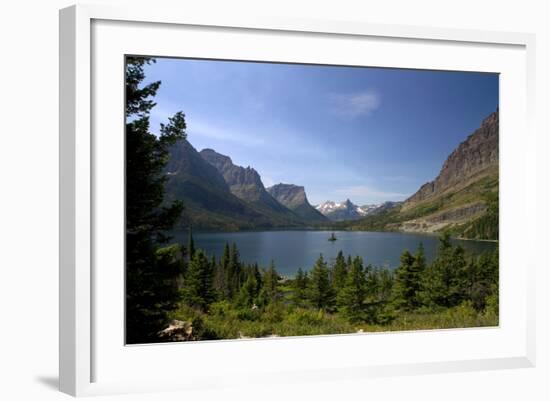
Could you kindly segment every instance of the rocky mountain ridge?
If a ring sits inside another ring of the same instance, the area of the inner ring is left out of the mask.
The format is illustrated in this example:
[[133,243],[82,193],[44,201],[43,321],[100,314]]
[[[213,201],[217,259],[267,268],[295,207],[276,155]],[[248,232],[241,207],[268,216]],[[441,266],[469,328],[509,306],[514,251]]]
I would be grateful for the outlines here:
[[205,161],[191,144],[186,140],[181,140],[171,147],[169,160],[166,167],[166,173],[167,179],[165,187],[165,197],[166,201],[180,200],[184,202],[185,209],[178,224],[180,226],[187,226],[192,225],[198,228],[221,228],[232,229],[251,228],[255,225],[266,227],[272,227],[275,223],[257,210],[231,193],[229,187],[217,169]]
[[438,175],[434,180],[423,185],[400,206],[359,220],[349,225],[350,229],[367,230],[383,230],[413,232],[433,232],[448,231],[459,237],[479,239],[498,239],[499,138],[499,113],[498,109],[482,121],[479,127],[471,134],[446,158]]
[[418,191],[406,200],[403,206],[405,210],[423,201],[439,196],[449,189],[457,190],[464,187],[469,184],[471,178],[477,179],[482,174],[492,167],[498,166],[499,151],[498,147],[499,133],[499,115],[498,109],[483,120],[481,126],[477,129],[450,154],[445,161],[438,176],[434,180],[422,185]]
[[245,229],[304,228],[320,223],[324,223],[328,220],[319,213],[309,204],[303,187],[289,185],[295,196],[280,202],[266,190],[257,171],[251,167],[243,167],[234,165],[230,157],[218,153],[211,149],[205,149],[199,153],[187,140],[180,140],[170,148],[170,156],[165,171],[167,177],[165,201],[181,200],[186,205],[178,226],[182,228],[192,225],[195,229],[234,231]]
[[202,158],[218,170],[222,175],[232,194],[245,201],[250,202],[263,209],[270,212],[287,215],[290,220],[296,219],[296,215],[289,213],[289,209],[280,203],[272,196],[266,190],[257,171],[253,168],[249,166],[245,168],[234,164],[229,156],[218,153],[212,149],[202,149],[199,153]]
[[328,219],[311,205],[308,200],[304,187],[292,184],[285,184],[281,183],[267,188],[268,193],[276,199],[280,203],[296,213],[299,216],[309,222],[318,223],[324,223],[328,222]]

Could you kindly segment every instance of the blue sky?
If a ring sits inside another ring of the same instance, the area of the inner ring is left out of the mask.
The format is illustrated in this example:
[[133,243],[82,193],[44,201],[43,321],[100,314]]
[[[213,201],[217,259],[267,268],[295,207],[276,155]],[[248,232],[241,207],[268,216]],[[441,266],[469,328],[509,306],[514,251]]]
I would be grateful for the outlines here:
[[327,200],[339,201],[348,198],[359,205],[392,200],[402,200],[414,193],[420,185],[435,178],[449,153],[480,125],[481,121],[498,107],[498,74],[366,68],[173,59],[157,59],[156,63],[146,67],[147,81],[162,81],[151,116],[151,131],[157,132],[160,123],[181,109],[186,115],[188,139],[197,150],[212,148],[231,157],[235,164],[254,167],[259,173],[266,187],[280,182],[304,185],[310,203],[317,204]]

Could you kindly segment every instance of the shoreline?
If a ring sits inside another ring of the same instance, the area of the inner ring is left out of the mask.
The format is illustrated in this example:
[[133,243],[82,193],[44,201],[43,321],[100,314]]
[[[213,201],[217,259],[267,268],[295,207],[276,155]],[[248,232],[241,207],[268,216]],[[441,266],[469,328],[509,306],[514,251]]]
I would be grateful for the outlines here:
[[451,239],[461,240],[466,241],[487,242],[494,243],[498,243],[499,241],[500,240],[488,239],[475,239],[469,238],[455,237],[451,237]]
[[[347,232],[370,233],[391,233],[408,234],[429,236],[434,237],[438,237],[442,233],[434,232],[404,231],[384,230],[362,230],[344,229],[316,228],[308,227],[310,228],[276,228],[274,229],[262,228],[250,230],[234,230],[230,231],[216,230],[207,230],[193,229],[193,234],[233,234],[244,233],[267,232],[296,232],[305,231],[328,232]],[[498,243],[500,240],[492,239],[477,239],[451,236],[451,239],[456,240],[482,242]],[[177,233],[187,233],[189,229],[179,228],[181,229],[173,230],[167,234],[173,235]]]

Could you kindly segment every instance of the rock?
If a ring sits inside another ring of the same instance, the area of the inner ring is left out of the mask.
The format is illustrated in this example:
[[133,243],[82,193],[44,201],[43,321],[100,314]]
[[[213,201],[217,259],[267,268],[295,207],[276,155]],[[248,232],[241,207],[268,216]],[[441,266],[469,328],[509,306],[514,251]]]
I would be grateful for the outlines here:
[[194,340],[192,323],[191,322],[176,320],[172,320],[167,328],[164,329],[158,333],[159,337],[164,340],[177,342],[182,341],[190,341]]
[[311,205],[308,200],[306,195],[305,188],[297,185],[280,183],[271,187],[267,188],[268,193],[276,199],[280,203],[296,213],[299,216],[307,222],[312,223],[324,223],[328,222],[328,219]]
[[428,199],[433,198],[449,190],[457,190],[464,187],[476,177],[478,177],[485,171],[498,166],[499,158],[499,109],[484,119],[480,127],[476,130],[451,153],[445,161],[439,174],[436,179],[421,186],[419,190],[405,201],[403,207],[404,211],[418,203]]
[[285,206],[276,200],[265,188],[257,171],[250,166],[244,167],[233,164],[231,158],[225,155],[218,153],[212,149],[203,149],[200,153],[201,157],[208,163],[217,169],[222,175],[232,194],[244,201],[248,202],[262,212],[273,215],[272,217],[286,221],[289,225],[302,223],[299,217]]

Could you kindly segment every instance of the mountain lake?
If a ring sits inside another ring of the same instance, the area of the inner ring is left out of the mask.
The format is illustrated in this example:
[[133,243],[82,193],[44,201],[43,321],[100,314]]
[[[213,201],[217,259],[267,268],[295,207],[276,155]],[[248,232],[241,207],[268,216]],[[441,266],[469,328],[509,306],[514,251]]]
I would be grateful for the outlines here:
[[[393,269],[399,266],[400,255],[406,248],[413,254],[419,245],[423,244],[427,261],[431,262],[435,256],[439,242],[438,235],[410,233],[350,231],[334,231],[337,241],[328,241],[333,231],[255,231],[239,232],[193,233],[195,247],[205,250],[209,258],[213,254],[219,259],[226,243],[236,244],[242,261],[246,263],[258,263],[260,267],[268,267],[272,259],[279,274],[290,277],[301,267],[305,271],[310,270],[321,253],[329,264],[333,262],[338,252],[342,250],[345,257],[358,255],[362,257],[365,265],[370,264],[376,267]],[[475,255],[494,250],[497,246],[497,242],[452,239],[453,244],[461,244],[468,254]],[[174,232],[173,241],[187,244],[188,232]]]

